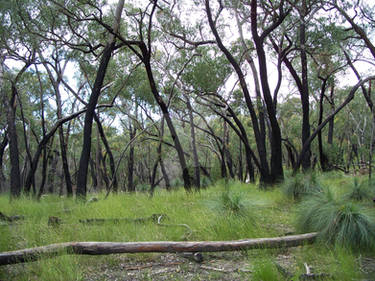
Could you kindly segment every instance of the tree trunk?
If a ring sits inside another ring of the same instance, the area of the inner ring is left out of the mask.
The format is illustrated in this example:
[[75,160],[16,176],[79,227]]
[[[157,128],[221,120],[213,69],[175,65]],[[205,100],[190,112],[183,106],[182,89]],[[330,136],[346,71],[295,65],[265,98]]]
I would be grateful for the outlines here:
[[150,242],[68,242],[26,249],[0,253],[0,265],[4,265],[28,262],[34,261],[45,258],[67,254],[90,255],[102,255],[124,253],[137,253],[166,252],[174,253],[179,252],[208,252],[231,251],[240,251],[252,249],[280,248],[289,247],[294,247],[313,243],[318,235],[317,233],[309,233],[305,234],[295,235],[281,237],[267,238],[260,238],[240,240],[228,241],[175,242],[160,241]]
[[109,158],[109,162],[112,176],[112,187],[114,192],[117,192],[118,190],[118,186],[116,173],[115,168],[115,163],[112,151],[110,147],[104,132],[104,130],[99,117],[96,113],[94,116],[94,118],[97,124],[97,128],[102,141],[106,149],[107,154]]
[[[307,14],[307,7],[306,0],[303,0],[301,5],[300,18],[299,37],[300,41],[299,43],[300,47],[300,51],[302,78],[302,90],[300,93],[301,97],[302,109],[302,145],[303,147],[310,136],[309,106],[309,97],[308,74],[307,64],[306,45],[306,27],[305,18]],[[311,150],[310,145],[307,145],[305,153],[302,160],[302,169],[305,171],[309,170],[311,166]]]
[[[319,156],[320,164],[322,171],[327,171],[330,169],[329,166],[329,161],[327,157],[324,152],[323,148],[322,133],[323,132],[319,131],[318,136],[318,142]],[[322,123],[323,119],[323,110],[324,112],[323,104],[324,96],[326,88],[327,80],[328,79],[324,79],[321,88],[321,90],[319,102],[319,111],[318,126]]]
[[239,139],[239,150],[238,154],[239,152],[238,161],[238,177],[239,181],[243,182],[244,180],[243,176],[243,172],[242,155],[242,142],[240,138]]
[[191,145],[193,154],[194,170],[195,177],[194,178],[194,184],[195,188],[199,190],[200,188],[200,166],[197,149],[196,144],[195,128],[194,123],[193,112],[192,107],[190,101],[190,97],[187,95],[185,95],[186,99],[186,103],[188,111],[189,117],[190,126],[191,140]]
[[44,148],[43,150],[43,154],[42,171],[42,179],[40,185],[39,191],[37,197],[39,201],[44,192],[45,183],[47,178],[47,169],[48,165],[49,151],[47,151],[47,148]]
[[57,166],[58,162],[59,154],[57,150],[54,150],[51,154],[49,158],[50,164],[50,168],[48,173],[47,188],[48,193],[52,194],[54,193],[55,179],[57,172]]
[[[112,52],[115,46],[115,36],[110,33],[108,42],[106,46],[103,51],[96,77],[92,91],[87,108],[84,122],[83,139],[83,145],[79,163],[79,167],[77,175],[77,189],[76,194],[78,198],[85,199],[87,191],[87,175],[91,149],[91,145],[92,125],[95,112],[96,105],[98,101],[106,72],[109,61],[111,57]],[[119,26],[121,18],[121,14],[123,9],[124,4],[124,0],[119,0],[116,9],[115,16],[115,20],[113,26],[113,33],[117,33]]]
[[[133,192],[135,191],[134,176],[134,146],[132,143],[129,148],[128,168],[128,178],[127,191],[129,192]],[[129,143],[135,137],[136,133],[136,128],[133,129],[132,122],[132,120],[130,120],[129,127]]]
[[167,106],[160,95],[155,82],[152,71],[150,60],[150,51],[152,50],[147,50],[146,46],[142,41],[141,48],[143,56],[143,62],[145,66],[151,90],[157,103],[158,103],[168,127],[176,149],[182,171],[182,175],[184,183],[184,187],[186,191],[191,191],[191,184],[189,172],[186,162],[183,149],[176,131],[169,113],[168,107]]
[[10,180],[10,186],[11,198],[16,198],[20,196],[21,192],[21,179],[19,163],[19,153],[18,144],[17,131],[15,122],[16,108],[16,90],[14,85],[12,85],[12,96],[9,101],[5,93],[3,93],[4,101],[5,108],[7,108],[7,123],[8,127],[9,149],[9,155],[11,167]]
[[94,191],[98,191],[98,185],[96,173],[96,169],[95,164],[91,157],[90,158],[90,163],[89,161],[91,175],[92,181],[92,186]]
[[[264,32],[260,37],[257,32],[257,0],[251,0],[251,31],[254,43],[255,43],[258,59],[259,72],[263,94],[263,98],[265,102],[269,120],[271,128],[271,174],[269,178],[264,181],[267,182],[273,183],[283,180],[282,154],[281,141],[281,131],[277,120],[276,113],[276,109],[271,95],[268,80],[267,62],[264,47],[264,42],[265,36]],[[279,17],[283,17],[280,14]],[[283,21],[279,21],[280,24]]]
[[5,133],[4,138],[0,145],[0,194],[3,190],[5,191],[6,184],[6,180],[3,169],[3,161],[5,149],[8,144],[8,138],[7,133]]
[[228,126],[225,120],[224,119],[223,126],[223,150],[224,156],[228,169],[229,173],[231,178],[234,179],[235,175],[234,174],[233,167],[233,163],[231,155],[229,149],[229,133]]
[[[273,182],[272,178],[269,173],[269,169],[267,159],[266,147],[265,142],[265,138],[262,134],[259,129],[258,119],[254,108],[246,82],[244,75],[237,61],[229,51],[224,45],[218,33],[214,22],[212,16],[210,8],[209,0],[206,0],[205,3],[208,19],[211,30],[215,37],[217,44],[220,49],[225,55],[227,59],[231,64],[235,71],[239,79],[241,88],[245,98],[246,104],[249,110],[251,119],[259,157],[260,182],[265,184]],[[263,73],[260,73],[261,78]],[[249,144],[244,143],[245,146]]]
[[[329,121],[328,132],[327,143],[331,145],[333,144],[333,140],[334,126],[334,118],[333,118]],[[334,85],[332,85],[331,88],[330,94],[330,98],[331,112],[334,112],[335,108],[334,97]]]
[[360,81],[354,86],[352,88],[347,97],[338,108],[325,119],[315,130],[310,136],[302,148],[295,165],[295,166],[293,170],[294,175],[298,170],[301,164],[302,160],[304,156],[303,154],[306,152],[309,146],[314,139],[317,135],[332,118],[343,109],[346,105],[352,101],[358,88],[362,86],[362,85],[370,80],[375,80],[375,76],[370,76],[365,79]]

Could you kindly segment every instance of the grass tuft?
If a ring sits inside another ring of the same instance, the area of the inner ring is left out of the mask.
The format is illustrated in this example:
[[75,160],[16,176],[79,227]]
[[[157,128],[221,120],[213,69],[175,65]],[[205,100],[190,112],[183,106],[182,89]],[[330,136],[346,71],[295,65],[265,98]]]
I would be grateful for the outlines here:
[[350,190],[346,195],[345,193],[345,199],[358,201],[369,200],[373,197],[373,193],[371,189],[372,183],[372,181],[365,181],[359,182],[358,178],[354,178],[353,184]]
[[297,230],[304,232],[308,232],[315,231],[319,232],[320,239],[330,244],[338,245],[356,250],[366,250],[373,249],[375,244],[375,223],[372,217],[368,215],[365,209],[354,203],[345,201],[337,201],[334,197],[331,191],[328,189],[323,192],[313,195],[309,198],[300,204],[297,217]]
[[300,200],[303,196],[322,191],[322,187],[315,172],[311,172],[313,173],[308,173],[304,174],[300,173],[294,176],[288,177],[285,180],[282,189],[285,195],[289,198],[296,200]]

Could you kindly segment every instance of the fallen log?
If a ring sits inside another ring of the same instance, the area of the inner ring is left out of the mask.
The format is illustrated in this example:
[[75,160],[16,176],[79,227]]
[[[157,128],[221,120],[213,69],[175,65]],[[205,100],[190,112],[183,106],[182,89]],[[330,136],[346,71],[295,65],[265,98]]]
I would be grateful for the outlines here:
[[45,258],[67,254],[90,255],[103,255],[123,253],[140,253],[163,252],[175,253],[178,252],[208,252],[231,251],[253,249],[274,248],[291,247],[313,243],[318,233],[308,233],[306,234],[294,235],[281,237],[248,239],[231,241],[208,241],[186,242],[161,241],[145,242],[70,242],[54,244],[38,247],[0,253],[0,265],[14,264],[34,261]]
[[97,224],[110,223],[114,224],[125,223],[141,223],[154,222],[159,223],[159,218],[164,218],[168,217],[164,214],[152,214],[152,215],[148,217],[138,218],[98,218],[80,219],[79,222],[85,224]]
[[19,215],[9,216],[5,215],[4,213],[0,212],[0,220],[3,221],[9,222],[13,222],[21,220],[24,220],[24,216]]

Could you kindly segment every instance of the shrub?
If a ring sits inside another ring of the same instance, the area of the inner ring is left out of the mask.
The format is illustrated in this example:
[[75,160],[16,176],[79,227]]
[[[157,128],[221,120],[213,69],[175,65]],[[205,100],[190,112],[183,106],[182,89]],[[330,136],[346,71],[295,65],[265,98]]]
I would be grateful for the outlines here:
[[370,249],[374,247],[375,243],[375,222],[366,212],[363,208],[351,202],[344,201],[340,202],[335,200],[332,194],[328,189],[324,191],[311,196],[308,200],[302,202],[299,208],[297,218],[297,229],[303,232],[317,231],[321,240],[331,244],[338,245],[354,249]]
[[227,215],[244,215],[247,213],[247,209],[246,202],[243,198],[246,197],[242,194],[237,192],[230,191],[226,188],[219,196],[212,200],[207,200],[206,203],[210,208],[218,212],[221,212],[226,214]]
[[345,199],[360,201],[367,199],[371,199],[373,195],[372,191],[370,187],[372,185],[372,181],[365,181],[361,182],[356,178],[354,178],[354,182],[352,187],[350,191],[346,194],[345,195]]
[[300,174],[301,173],[294,176],[288,177],[284,182],[282,189],[284,193],[288,197],[292,198],[295,200],[299,200],[304,196],[310,194],[322,191],[322,188],[319,182],[315,173]]
[[221,195],[220,199],[220,203],[223,210],[228,211],[234,214],[239,214],[243,213],[245,209],[245,205],[242,199],[243,197],[240,193],[236,193],[227,191],[224,191]]

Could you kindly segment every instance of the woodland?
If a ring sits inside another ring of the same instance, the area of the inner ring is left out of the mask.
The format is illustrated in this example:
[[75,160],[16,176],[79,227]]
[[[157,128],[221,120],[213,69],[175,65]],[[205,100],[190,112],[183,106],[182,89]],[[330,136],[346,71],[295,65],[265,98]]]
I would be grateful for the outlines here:
[[[161,256],[186,266],[184,275],[163,278],[153,270],[145,272],[145,263],[161,258],[148,254],[138,254],[141,265],[124,267],[127,273],[138,267],[138,275],[117,280],[191,280],[305,280],[360,280],[375,273],[375,183],[373,179],[373,156],[375,141],[375,114],[372,84],[375,80],[375,7],[371,1],[358,0],[90,0],[0,0],[0,252],[0,279],[8,275],[13,280],[115,280],[119,264],[134,263],[134,256],[126,254],[107,257],[84,257],[80,255],[151,252],[189,252],[189,266],[182,262],[186,257]],[[195,253],[235,251],[234,260],[250,262],[250,266],[231,270],[205,265]],[[229,245],[151,244],[158,242],[211,241],[228,241]],[[104,266],[110,276],[90,276],[92,272],[100,266]],[[130,242],[131,251],[128,244],[84,244],[85,243]],[[244,246],[236,239],[251,239]],[[15,252],[29,247],[32,252]]]

